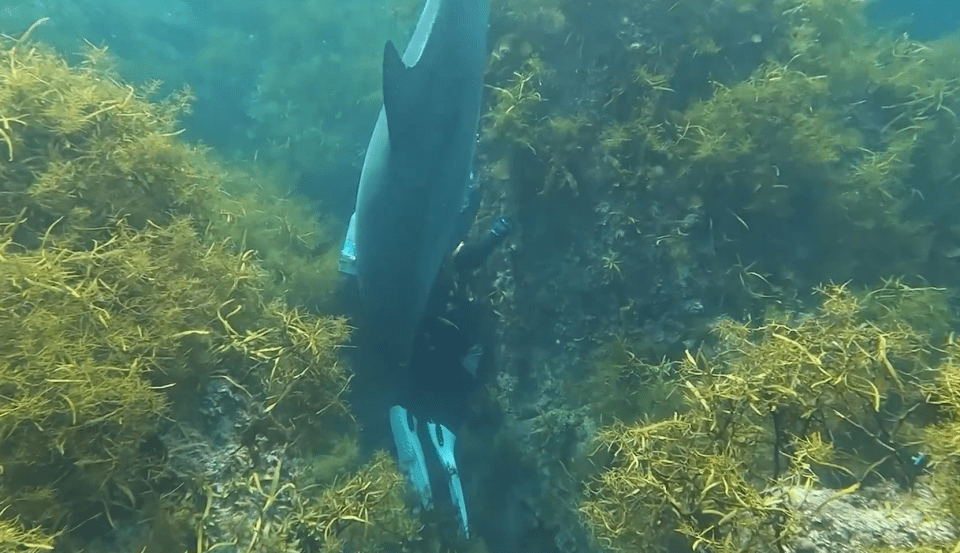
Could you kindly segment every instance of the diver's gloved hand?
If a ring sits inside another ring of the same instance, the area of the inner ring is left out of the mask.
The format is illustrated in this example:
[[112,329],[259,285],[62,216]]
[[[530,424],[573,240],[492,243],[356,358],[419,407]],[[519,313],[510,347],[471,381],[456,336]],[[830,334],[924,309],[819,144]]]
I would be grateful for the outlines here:
[[484,263],[487,258],[503,241],[511,229],[511,225],[506,218],[502,216],[495,220],[489,233],[479,240],[468,244],[463,242],[454,253],[454,262],[458,272],[463,273],[477,269]]
[[510,232],[512,228],[509,222],[505,217],[502,216],[497,219],[494,222],[491,229],[491,233],[496,236],[501,238],[505,236]]

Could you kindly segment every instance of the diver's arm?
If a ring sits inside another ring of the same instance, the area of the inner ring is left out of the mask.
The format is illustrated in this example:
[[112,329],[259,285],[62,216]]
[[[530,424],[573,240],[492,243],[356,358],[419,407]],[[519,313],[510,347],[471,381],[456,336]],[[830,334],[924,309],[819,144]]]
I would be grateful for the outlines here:
[[504,217],[500,217],[494,223],[490,231],[485,237],[478,241],[470,244],[464,243],[459,246],[454,255],[454,263],[456,270],[460,273],[470,272],[480,267],[494,250],[499,246],[510,231],[510,225]]

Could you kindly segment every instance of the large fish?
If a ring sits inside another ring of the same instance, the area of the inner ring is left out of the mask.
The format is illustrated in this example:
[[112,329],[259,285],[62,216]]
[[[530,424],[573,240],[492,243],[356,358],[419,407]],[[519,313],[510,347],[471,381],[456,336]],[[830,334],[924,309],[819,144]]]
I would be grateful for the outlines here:
[[445,256],[459,241],[472,184],[471,179],[481,105],[482,78],[485,65],[489,11],[488,0],[427,0],[410,42],[402,58],[391,41],[385,45],[383,65],[383,106],[371,137],[361,173],[355,215],[356,272],[367,334],[373,337],[381,354],[388,360],[402,363],[408,360],[414,335]]

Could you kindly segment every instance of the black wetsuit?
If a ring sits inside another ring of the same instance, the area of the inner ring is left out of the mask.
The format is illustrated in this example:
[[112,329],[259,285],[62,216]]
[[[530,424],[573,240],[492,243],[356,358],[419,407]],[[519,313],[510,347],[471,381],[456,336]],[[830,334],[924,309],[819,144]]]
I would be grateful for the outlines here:
[[453,257],[454,271],[449,271],[438,278],[427,309],[414,340],[412,356],[408,365],[410,380],[400,404],[421,421],[438,423],[455,433],[466,420],[468,400],[476,385],[476,375],[471,373],[463,362],[476,342],[476,329],[472,328],[473,316],[470,302],[465,291],[464,279],[481,266],[503,240],[507,228],[503,222],[504,230],[499,233],[493,231],[478,241],[460,246]]
[[415,338],[413,353],[409,364],[411,381],[407,391],[407,397],[399,403],[420,421],[437,423],[455,432],[465,421],[467,414],[467,401],[474,388],[476,378],[463,365],[462,361],[472,345],[467,333],[453,323],[441,317],[433,316],[424,320]]

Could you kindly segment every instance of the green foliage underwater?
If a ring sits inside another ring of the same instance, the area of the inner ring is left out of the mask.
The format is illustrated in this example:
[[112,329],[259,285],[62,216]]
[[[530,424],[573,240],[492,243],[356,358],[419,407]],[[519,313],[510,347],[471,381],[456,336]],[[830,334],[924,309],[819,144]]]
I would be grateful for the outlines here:
[[[551,237],[525,226],[513,263],[501,263],[492,294],[500,316],[529,342],[537,332],[532,316],[551,326],[555,358],[570,355],[566,370],[578,374],[553,406],[574,412],[586,404],[586,419],[601,424],[592,447],[573,444],[591,463],[566,455],[559,459],[580,469],[568,479],[589,482],[570,498],[601,549],[619,551],[821,551],[802,543],[823,506],[892,481],[906,495],[921,487],[939,499],[929,518],[955,530],[960,515],[956,503],[953,372],[957,307],[960,96],[959,35],[921,42],[883,29],[866,17],[867,2],[813,0],[537,2],[505,1],[490,66],[490,107],[483,120],[484,157],[491,204],[507,206],[570,240],[570,248],[551,246]],[[956,530],[935,535],[920,531],[909,541],[893,533],[833,540],[843,551],[952,551],[959,542]],[[534,285],[530,270],[557,294],[536,293],[540,303],[506,300]],[[836,490],[827,501],[806,495],[810,489]],[[548,222],[547,209],[563,222]]]
[[[490,366],[458,444],[471,519],[480,536],[469,544],[439,537],[438,522],[411,510],[410,492],[389,455],[365,451],[351,404],[350,327],[338,294],[337,255],[367,140],[379,107],[382,42],[410,34],[420,1],[141,2],[11,1],[0,14],[0,215],[0,551],[126,553],[429,551],[912,552],[956,552],[960,547],[960,115],[960,32],[920,40],[870,19],[871,1],[852,0],[493,0],[477,167],[484,195],[477,228],[504,212],[515,222],[513,235],[466,286],[486,327]],[[842,528],[865,513],[900,527]]]
[[[123,83],[103,48],[88,46],[79,65],[72,67],[46,46],[30,41],[28,33],[0,43],[0,136],[4,149],[0,175],[0,325],[4,338],[0,355],[0,540],[4,551],[95,550],[102,529],[134,526],[115,551],[206,551],[232,543],[249,551],[287,551],[298,545],[332,551],[412,538],[417,528],[402,506],[402,479],[386,456],[361,467],[355,449],[357,427],[343,397],[351,376],[336,352],[352,331],[344,319],[317,311],[336,283],[336,268],[326,260],[325,244],[335,239],[317,216],[276,195],[284,183],[266,171],[253,172],[218,161],[208,150],[182,142],[177,119],[191,104],[189,89],[160,100],[150,100],[154,90]],[[204,446],[191,428],[205,423],[199,393],[216,382],[243,397],[239,409],[248,425],[233,454],[251,461],[244,469],[191,466],[185,459]],[[330,467],[326,471],[284,470],[283,458],[259,459],[261,441],[279,441],[292,448],[303,435],[298,460]],[[312,283],[309,299],[299,287],[308,279]],[[210,536],[214,519],[222,535]],[[375,531],[351,529],[373,523]],[[340,460],[324,459],[339,450]]]

